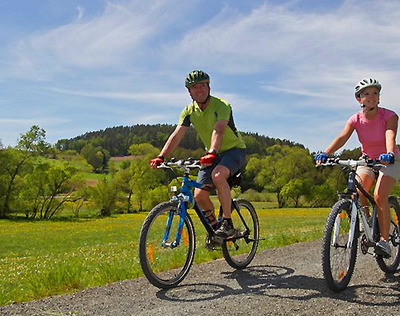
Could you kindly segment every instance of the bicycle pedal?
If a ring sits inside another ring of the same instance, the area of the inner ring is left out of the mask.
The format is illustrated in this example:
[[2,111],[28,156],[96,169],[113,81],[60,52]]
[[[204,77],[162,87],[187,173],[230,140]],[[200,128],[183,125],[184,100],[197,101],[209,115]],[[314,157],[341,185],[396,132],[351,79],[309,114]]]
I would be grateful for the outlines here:
[[377,247],[375,247],[374,252],[375,257],[381,257],[385,259],[387,259],[391,258],[391,255],[388,254],[379,248]]
[[222,241],[220,242],[214,237],[207,236],[206,238],[205,247],[208,251],[212,251],[217,250],[221,247]]

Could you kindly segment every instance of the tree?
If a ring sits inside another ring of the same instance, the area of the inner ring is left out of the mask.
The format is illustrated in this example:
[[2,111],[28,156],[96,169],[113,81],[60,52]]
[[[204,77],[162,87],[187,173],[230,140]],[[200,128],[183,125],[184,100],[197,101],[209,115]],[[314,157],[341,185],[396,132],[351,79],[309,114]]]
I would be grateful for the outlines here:
[[7,214],[11,212],[11,203],[16,201],[16,197],[20,188],[17,185],[26,173],[32,168],[33,164],[32,158],[40,154],[46,153],[51,146],[45,141],[46,134],[45,130],[34,124],[27,133],[21,135],[16,148],[0,149],[0,174],[2,185],[0,185],[1,192],[0,193],[0,218],[4,218]]
[[286,190],[287,194],[284,194],[283,189],[292,179],[305,179],[308,177],[312,180],[312,173],[315,168],[311,156],[307,150],[299,147],[294,147],[275,145],[268,148],[266,152],[267,156],[262,158],[251,157],[248,163],[247,168],[250,174],[254,175],[255,183],[268,191],[276,194],[279,208],[285,206],[288,198],[289,188]]
[[143,143],[141,144],[132,144],[129,148],[129,154],[136,156],[146,156],[153,157],[157,155],[159,151],[159,149],[148,143]]
[[110,216],[112,212],[115,208],[118,196],[118,187],[116,181],[112,179],[110,181],[105,177],[99,181],[96,187],[90,189],[90,194],[96,205],[96,206],[100,208],[100,214],[103,216]]
[[82,149],[80,153],[93,168],[95,172],[103,172],[106,170],[108,162],[110,158],[110,153],[106,150],[105,150],[99,146],[96,146],[91,143],[87,143]]
[[315,184],[309,195],[307,198],[312,207],[328,206],[332,206],[337,200],[338,193],[342,192],[346,188],[347,182],[347,176],[345,172],[339,168],[319,168],[317,176],[315,179]]
[[82,208],[87,202],[90,198],[90,191],[89,187],[86,186],[84,180],[80,178],[74,178],[70,183],[70,184],[73,189],[69,199],[66,203],[65,202],[67,208],[68,206],[76,218],[79,218],[79,214]]
[[134,144],[129,147],[129,153],[137,157],[130,162],[129,173],[129,190],[139,204],[139,211],[143,210],[145,201],[149,201],[149,208],[152,201],[156,201],[160,191],[156,188],[167,184],[166,181],[165,173],[160,170],[153,170],[149,168],[149,160],[158,154],[159,149],[148,143],[141,144]]
[[130,184],[131,176],[129,166],[119,170],[117,174],[116,175],[116,181],[118,186],[121,191],[123,196],[122,200],[127,202],[126,203],[126,208],[128,213],[132,213],[132,205],[133,189],[132,189]]
[[19,188],[17,184],[19,183],[21,179],[28,171],[32,167],[32,163],[30,160],[31,155],[27,154],[23,151],[11,148],[1,149],[0,152],[0,212],[0,218],[5,218],[7,214],[11,212],[11,204],[15,201],[18,194]]
[[296,207],[298,207],[300,203],[300,198],[303,196],[309,196],[313,183],[312,179],[308,178],[309,179],[295,178],[289,181],[282,189],[282,196],[288,199],[289,199],[293,200],[295,208]]
[[46,131],[38,126],[34,124],[27,133],[21,135],[19,141],[18,139],[17,149],[30,153],[34,155],[46,153],[50,146],[46,141]]
[[46,162],[42,162],[35,165],[34,169],[29,174],[25,176],[20,196],[23,203],[21,203],[25,210],[26,217],[34,218],[38,215],[40,219],[48,219],[54,216],[61,208],[65,202],[71,201],[71,195],[76,188],[75,186],[72,186],[71,181],[77,172],[76,168],[66,163],[62,166],[56,165],[52,165]]
[[133,193],[133,195],[139,204],[139,211],[143,211],[143,206],[151,191],[162,185],[163,180],[165,180],[165,173],[159,170],[153,170],[149,168],[149,157],[145,157],[143,158],[139,158],[132,161],[129,169],[130,173],[130,178],[129,185]]

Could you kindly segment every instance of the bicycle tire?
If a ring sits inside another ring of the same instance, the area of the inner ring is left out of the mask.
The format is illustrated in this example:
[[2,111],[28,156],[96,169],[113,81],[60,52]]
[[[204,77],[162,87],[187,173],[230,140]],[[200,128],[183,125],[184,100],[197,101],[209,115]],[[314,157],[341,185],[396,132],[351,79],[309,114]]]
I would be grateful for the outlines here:
[[[259,223],[257,214],[252,204],[248,201],[244,199],[237,199],[233,201],[238,205],[239,213],[233,206],[232,219],[235,228],[239,233],[238,238],[230,238],[222,244],[222,249],[223,255],[227,263],[232,267],[236,269],[244,269],[249,265],[254,258],[257,250],[259,239]],[[247,230],[243,222],[244,220],[249,230]]]
[[[353,242],[351,248],[347,248],[351,218],[351,209],[352,203],[348,200],[339,200],[332,208],[326,223],[323,236],[322,257],[322,262],[323,274],[327,284],[330,289],[336,292],[339,292],[345,289],[348,285],[354,271],[356,261],[359,235],[359,220],[357,215],[357,222],[356,222]],[[335,245],[332,245],[332,240],[336,218],[338,218],[339,225],[339,234],[338,239]]]
[[378,265],[383,272],[391,274],[395,273],[398,269],[400,262],[400,229],[399,225],[400,215],[400,207],[398,203],[397,198],[393,196],[389,197],[390,211],[391,220],[389,234],[389,238],[388,242],[391,248],[392,256],[389,258],[385,258],[381,256],[377,256],[376,259]]
[[144,274],[151,284],[162,289],[167,289],[177,286],[187,275],[193,262],[195,251],[196,237],[193,222],[189,215],[186,215],[182,232],[182,238],[180,243],[176,248],[162,246],[162,242],[166,229],[166,225],[169,212],[173,212],[174,216],[169,235],[168,242],[174,241],[176,236],[177,229],[180,217],[178,214],[178,202],[164,202],[159,204],[150,211],[142,226],[139,239],[139,257],[141,266]]

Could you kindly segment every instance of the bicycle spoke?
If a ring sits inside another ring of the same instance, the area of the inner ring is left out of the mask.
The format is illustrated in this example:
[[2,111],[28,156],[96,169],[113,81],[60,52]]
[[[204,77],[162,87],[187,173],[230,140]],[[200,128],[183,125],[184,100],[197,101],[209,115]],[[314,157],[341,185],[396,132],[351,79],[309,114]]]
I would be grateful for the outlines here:
[[351,218],[348,214],[348,210],[350,209],[350,201],[346,200],[339,200],[334,206],[328,218],[324,233],[323,242],[322,261],[324,276],[327,283],[330,288],[335,291],[340,291],[347,287],[353,273],[356,259],[357,249],[358,223],[356,225],[356,229],[352,247],[348,247]]
[[235,210],[232,213],[232,219],[234,226],[238,233],[234,237],[229,239],[223,244],[222,248],[224,256],[228,264],[237,269],[243,269],[253,260],[258,246],[259,230],[257,215],[251,203],[243,199],[240,199],[236,201],[239,211]]
[[[142,228],[140,236],[139,248],[140,260],[145,275],[151,283],[160,288],[167,288],[175,286],[182,281],[188,272],[193,261],[195,246],[195,239],[193,225],[189,216],[186,216],[179,245],[174,244],[180,218],[176,213],[173,217],[171,212],[176,212],[177,205],[171,202],[160,204],[150,212]],[[170,231],[166,235],[166,229]],[[168,240],[164,240],[167,236]]]
[[388,273],[392,273],[396,272],[398,267],[400,263],[400,229],[398,221],[400,210],[399,206],[396,199],[389,199],[390,205],[390,216],[391,220],[389,230],[389,237],[388,242],[390,246],[391,250],[391,257],[387,258],[380,256],[376,258],[378,264],[382,271]]

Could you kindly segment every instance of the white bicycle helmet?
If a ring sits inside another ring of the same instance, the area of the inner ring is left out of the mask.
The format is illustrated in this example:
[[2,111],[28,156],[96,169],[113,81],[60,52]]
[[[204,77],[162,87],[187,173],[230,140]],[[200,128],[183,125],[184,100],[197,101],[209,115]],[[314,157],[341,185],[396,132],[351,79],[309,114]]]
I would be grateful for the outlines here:
[[376,87],[380,92],[381,90],[381,85],[378,80],[371,78],[364,78],[366,79],[362,79],[355,87],[355,97],[358,99],[362,91],[363,90],[368,87]]

